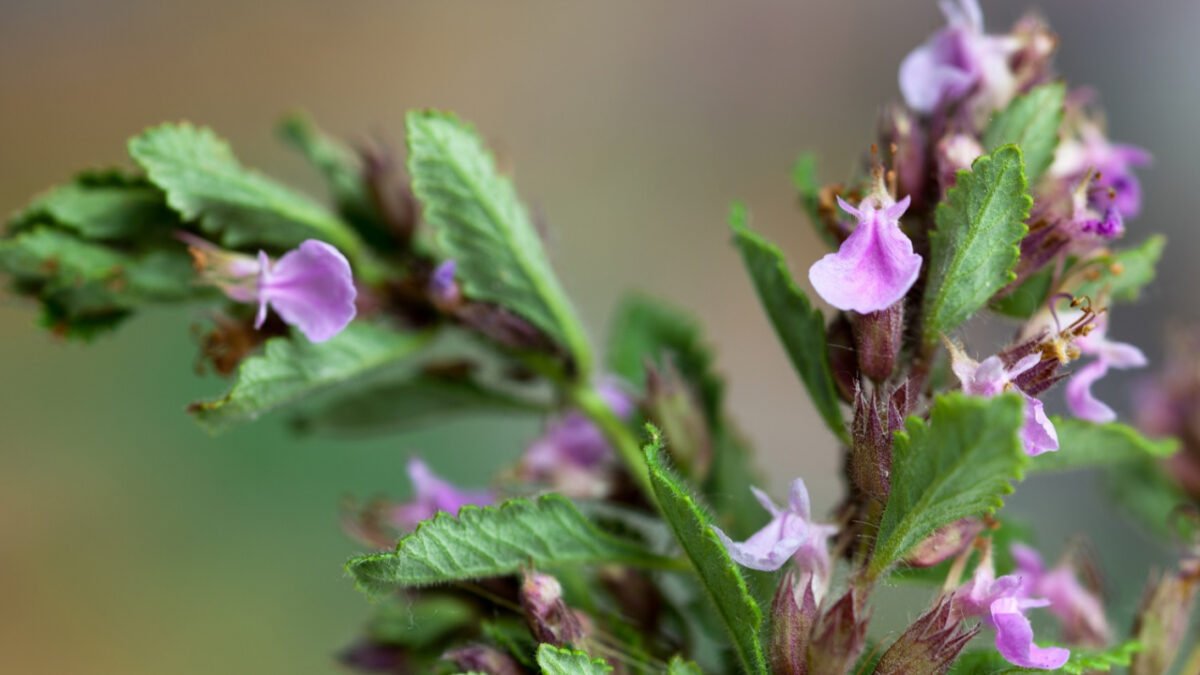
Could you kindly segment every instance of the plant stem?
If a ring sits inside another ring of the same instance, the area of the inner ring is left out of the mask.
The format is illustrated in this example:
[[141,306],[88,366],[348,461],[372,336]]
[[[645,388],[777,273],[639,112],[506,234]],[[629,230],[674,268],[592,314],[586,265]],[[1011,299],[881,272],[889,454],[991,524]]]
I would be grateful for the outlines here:
[[589,418],[599,428],[610,443],[651,504],[658,505],[650,482],[648,469],[639,443],[629,429],[612,411],[594,386],[588,383],[578,383],[570,389],[570,397],[575,406]]

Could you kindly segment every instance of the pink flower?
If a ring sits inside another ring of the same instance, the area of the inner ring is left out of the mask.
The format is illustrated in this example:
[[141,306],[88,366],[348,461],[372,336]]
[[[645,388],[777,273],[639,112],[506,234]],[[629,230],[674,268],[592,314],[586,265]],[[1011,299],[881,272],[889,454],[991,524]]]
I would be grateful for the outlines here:
[[1012,551],[1021,578],[1022,588],[1027,595],[1043,597],[1049,601],[1048,610],[1061,621],[1066,642],[1101,647],[1108,643],[1111,635],[1102,603],[1098,597],[1080,584],[1073,569],[1065,562],[1047,570],[1039,553],[1028,546],[1014,544]]
[[827,254],[810,268],[809,279],[818,294],[836,308],[865,314],[885,309],[902,299],[915,282],[919,274],[922,260],[921,256],[913,252],[912,241],[900,230],[899,220],[911,202],[907,196],[898,203],[880,187],[854,208],[840,198],[838,202],[842,209],[857,218],[858,225],[835,253]]
[[260,329],[266,319],[268,308],[273,309],[283,321],[299,329],[311,342],[323,342],[340,333],[356,315],[355,301],[357,293],[348,261],[335,247],[317,240],[306,240],[274,262],[261,250],[256,258],[223,249],[190,233],[181,232],[176,235],[188,245],[198,271],[204,281],[218,287],[231,299],[237,302],[258,304],[255,327]]
[[966,617],[977,617],[995,631],[994,645],[999,653],[1012,664],[1020,667],[1051,670],[1059,668],[1065,664],[1071,651],[1060,647],[1040,647],[1034,641],[1032,625],[1024,613],[1029,609],[1050,605],[1048,600],[1027,597],[1021,578],[1011,575],[996,578],[989,547],[976,569],[973,577],[954,594],[953,600],[959,612]]
[[1080,128],[1078,137],[1063,140],[1059,145],[1049,173],[1053,176],[1070,180],[1083,180],[1091,174],[1096,178],[1090,185],[1089,200],[1102,212],[1106,212],[1110,206],[1125,218],[1134,218],[1140,213],[1142,198],[1141,185],[1133,169],[1150,164],[1152,157],[1147,151],[1137,146],[1111,142],[1097,123],[1085,120]]
[[734,542],[718,527],[713,528],[735,562],[751,569],[766,571],[778,570],[790,559],[794,559],[801,573],[801,587],[805,584],[805,574],[811,579],[813,592],[818,602],[828,588],[831,572],[831,563],[826,540],[837,532],[836,526],[814,523],[811,519],[809,495],[803,480],[798,478],[792,483],[787,509],[780,509],[762,490],[752,487],[752,492],[760,503],[772,516],[772,520],[744,542]]
[[1140,349],[1130,344],[1112,341],[1106,339],[1107,314],[1097,314],[1094,327],[1090,333],[1075,340],[1082,354],[1096,356],[1094,360],[1075,373],[1066,385],[1066,400],[1069,408],[1076,417],[1098,423],[1114,421],[1117,416],[1113,409],[1095,397],[1091,390],[1092,385],[1107,374],[1109,368],[1125,369],[1146,366],[1147,359]]
[[1007,103],[1015,93],[1017,84],[1009,64],[1009,56],[1019,47],[1011,38],[984,35],[982,13],[977,0],[943,0],[940,5],[948,25],[934,34],[925,43],[908,54],[901,64],[899,72],[899,86],[907,104],[916,111],[928,114],[945,105],[974,95],[986,110],[995,110]]
[[409,460],[407,470],[413,486],[413,498],[407,503],[392,505],[390,523],[398,531],[411,531],[421,522],[431,518],[441,511],[455,516],[461,508],[467,505],[485,506],[494,503],[494,496],[489,491],[472,491],[462,490],[434,474],[424,462],[418,458],[414,457]]
[[1059,449],[1057,433],[1052,423],[1046,415],[1041,401],[1025,393],[1013,383],[1014,379],[1038,364],[1041,358],[1039,353],[1028,355],[1010,367],[1006,367],[1000,357],[993,355],[978,364],[953,344],[948,344],[951,354],[952,368],[962,385],[964,392],[970,395],[990,398],[1006,391],[1015,391],[1025,399],[1025,420],[1021,435],[1026,452],[1030,457]]

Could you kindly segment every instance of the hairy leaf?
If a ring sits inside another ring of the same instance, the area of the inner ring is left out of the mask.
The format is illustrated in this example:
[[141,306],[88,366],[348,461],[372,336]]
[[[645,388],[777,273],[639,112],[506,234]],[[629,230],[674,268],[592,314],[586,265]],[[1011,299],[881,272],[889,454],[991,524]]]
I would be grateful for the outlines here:
[[793,365],[807,389],[816,408],[828,427],[843,441],[848,439],[828,356],[824,319],[819,309],[815,308],[801,289],[795,284],[780,250],[749,228],[745,208],[736,204],[731,211],[730,222],[736,242],[760,299]]
[[1119,423],[1098,424],[1074,418],[1053,417],[1053,422],[1058,434],[1061,448],[1057,451],[1043,454],[1031,459],[1028,469],[1032,472],[1053,472],[1124,463],[1144,458],[1164,458],[1174,453],[1179,445],[1176,439],[1151,440],[1147,438],[1130,426]]
[[603,675],[612,672],[612,668],[602,659],[593,659],[583,652],[569,649],[560,648],[550,644],[542,643],[537,649],[537,664],[541,671],[542,675]]
[[206,232],[218,236],[225,247],[238,248],[260,245],[289,248],[310,237],[324,240],[340,249],[354,263],[365,253],[356,234],[340,219],[307,197],[257,172],[241,166],[227,143],[207,128],[181,123],[154,126],[129,141],[129,153],[146,172],[150,180],[167,194],[167,203],[185,219],[198,221]]
[[671,527],[677,540],[691,561],[706,591],[713,603],[730,637],[744,671],[752,675],[765,675],[767,667],[759,636],[762,619],[761,609],[750,593],[744,577],[712,529],[711,520],[678,476],[663,464],[661,436],[652,427],[652,440],[644,449],[653,489],[663,515]]
[[300,431],[341,434],[361,434],[388,433],[411,429],[461,415],[473,414],[540,415],[548,412],[547,406],[513,394],[484,386],[470,378],[454,378],[418,373],[410,376],[350,392],[316,409],[302,412],[293,420],[294,426]]
[[147,180],[115,171],[81,173],[71,182],[56,187],[39,196],[9,222],[9,232],[18,232],[45,224],[68,230],[82,238],[96,240],[125,240],[136,245],[155,230],[167,235],[182,224],[166,204],[164,195]]
[[1095,298],[1104,295],[1115,301],[1130,302],[1137,300],[1143,287],[1155,279],[1155,268],[1165,247],[1166,239],[1160,235],[1154,235],[1136,247],[1101,256],[1086,262],[1081,282],[1077,287],[1064,289],[1078,296],[1087,296]]
[[543,245],[511,182],[497,171],[491,156],[474,130],[451,115],[432,111],[416,111],[407,116],[408,165],[414,193],[422,205],[424,220],[434,228],[444,255],[457,261],[457,275],[466,297],[503,306],[531,323],[559,344],[574,358],[582,378],[590,371],[590,347],[581,324],[546,257]]
[[1018,146],[1024,155],[1026,176],[1030,185],[1035,185],[1051,163],[1059,140],[1059,130],[1064,114],[1065,85],[1061,83],[1051,83],[1039,86],[1013,100],[1006,109],[992,119],[983,135],[983,144],[986,151],[992,151],[1002,146],[1011,144]]
[[1028,216],[1032,201],[1027,191],[1020,150],[1010,144],[977,159],[969,172],[960,170],[955,188],[949,190],[935,212],[936,229],[930,234],[931,248],[924,304],[923,335],[926,343],[936,342],[940,335],[950,333],[990,300],[992,296],[1015,278],[1013,270],[1019,257],[1019,243],[1028,230],[1024,222]]
[[398,541],[395,551],[362,556],[351,559],[345,567],[361,589],[371,593],[382,593],[398,589],[508,575],[528,566],[569,565],[612,562],[658,568],[674,566],[674,561],[652,554],[639,544],[605,533],[590,522],[567,499],[551,494],[534,501],[514,499],[495,507],[464,507],[456,517],[444,512],[420,524],[416,530]]
[[869,570],[872,575],[878,576],[904,557],[909,551],[937,529],[962,518],[992,513],[1002,505],[1002,497],[1013,491],[1012,483],[1021,480],[1028,460],[1019,437],[1023,419],[1023,400],[1009,393],[986,400],[953,392],[935,399],[928,423],[916,417],[907,418],[905,430],[895,436],[890,496],[880,524],[876,545]]
[[233,386],[223,397],[211,401],[194,403],[188,408],[202,424],[215,432],[258,417],[262,414],[367,377],[411,357],[428,342],[425,334],[403,333],[362,321],[355,321],[334,338],[322,343],[312,343],[299,334],[268,339],[262,354],[248,358],[240,366]]

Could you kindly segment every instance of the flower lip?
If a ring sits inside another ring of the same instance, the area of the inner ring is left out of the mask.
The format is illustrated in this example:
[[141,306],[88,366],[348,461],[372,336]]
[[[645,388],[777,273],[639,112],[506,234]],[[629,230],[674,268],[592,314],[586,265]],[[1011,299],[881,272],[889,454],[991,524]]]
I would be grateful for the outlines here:
[[262,326],[269,305],[286,323],[296,327],[311,341],[317,343],[325,341],[340,333],[356,315],[355,301],[357,293],[348,261],[336,248],[324,242],[310,239],[272,263],[263,251],[259,255],[260,265],[256,327]]

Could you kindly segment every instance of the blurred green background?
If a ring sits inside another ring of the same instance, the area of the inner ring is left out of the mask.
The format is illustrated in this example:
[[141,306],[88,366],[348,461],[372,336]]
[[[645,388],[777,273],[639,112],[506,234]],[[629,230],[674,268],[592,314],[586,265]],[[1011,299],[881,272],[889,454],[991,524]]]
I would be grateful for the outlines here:
[[[456,110],[484,131],[528,202],[548,221],[554,262],[598,338],[620,293],[639,287],[690,307],[706,322],[731,386],[734,411],[758,445],[777,492],[796,474],[808,478],[816,505],[832,507],[840,489],[834,444],[822,430],[770,332],[728,242],[723,219],[730,199],[746,200],[760,228],[784,247],[799,273],[822,251],[794,205],[788,169],[801,149],[819,152],[824,178],[847,177],[870,142],[879,105],[895,96],[898,59],[942,22],[932,1],[694,3],[680,0],[602,2],[197,2],[10,0],[0,3],[0,209],[11,210],[80,167],[124,163],[123,140],[151,123],[184,118],[213,126],[230,140],[244,161],[311,190],[319,187],[307,168],[272,139],[273,124],[283,111],[303,106],[328,130],[353,139],[375,134],[398,142],[406,109],[430,106]],[[331,654],[350,639],[369,609],[339,569],[356,547],[339,532],[335,510],[341,495],[405,494],[404,459],[419,451],[441,472],[477,484],[518,453],[537,428],[504,420],[480,420],[379,440],[316,440],[292,437],[277,418],[218,437],[206,436],[182,411],[187,401],[221,392],[224,382],[193,375],[192,317],[177,311],[150,312],[89,347],[61,343],[34,326],[35,309],[5,294],[0,313],[0,671],[27,673],[319,673],[336,671]],[[1196,318],[1196,172],[1200,4],[1190,0],[1044,0],[1042,8],[1062,37],[1059,68],[1073,82],[1099,88],[1115,137],[1149,147],[1157,160],[1146,176],[1147,207],[1127,236],[1138,242],[1150,231],[1165,231],[1171,239],[1159,280],[1141,305],[1118,312],[1114,334],[1161,355],[1161,330],[1169,322]],[[1052,556],[1075,531],[1089,533],[1122,607],[1137,598],[1144,567],[1165,550],[1122,523],[1087,477],[1071,481],[1033,480],[1021,489],[1010,509],[1038,523],[1039,539]],[[991,27],[1003,30],[1027,5],[984,1]],[[1127,408],[1128,375],[1110,377],[1102,393]]]

